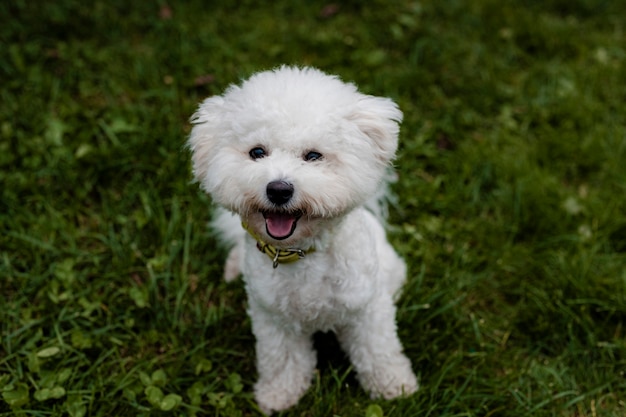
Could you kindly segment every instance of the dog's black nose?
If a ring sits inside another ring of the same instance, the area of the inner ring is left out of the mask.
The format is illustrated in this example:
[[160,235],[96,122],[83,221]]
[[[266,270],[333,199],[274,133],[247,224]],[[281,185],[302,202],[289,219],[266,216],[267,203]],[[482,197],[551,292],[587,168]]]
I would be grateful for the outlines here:
[[294,191],[293,185],[285,181],[272,181],[267,185],[266,192],[268,199],[274,204],[278,206],[284,205],[290,200],[293,195]]

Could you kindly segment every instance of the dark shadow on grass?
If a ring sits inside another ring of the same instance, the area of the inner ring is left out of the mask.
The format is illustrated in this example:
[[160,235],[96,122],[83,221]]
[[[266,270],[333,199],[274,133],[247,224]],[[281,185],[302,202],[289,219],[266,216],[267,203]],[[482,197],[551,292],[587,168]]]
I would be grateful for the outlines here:
[[328,374],[331,370],[335,370],[339,376],[348,373],[343,383],[351,388],[359,386],[356,376],[356,372],[353,370],[348,371],[351,365],[348,356],[342,349],[334,333],[332,332],[318,332],[313,335],[314,348],[317,353],[317,367],[322,375]]

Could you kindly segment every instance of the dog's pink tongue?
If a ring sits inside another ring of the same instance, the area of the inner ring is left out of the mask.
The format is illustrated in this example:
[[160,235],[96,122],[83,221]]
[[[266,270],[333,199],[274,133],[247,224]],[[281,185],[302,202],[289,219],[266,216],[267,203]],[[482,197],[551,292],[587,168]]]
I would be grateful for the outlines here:
[[297,217],[287,214],[279,213],[266,214],[266,228],[268,233],[274,238],[279,239],[288,237],[292,232],[293,227]]

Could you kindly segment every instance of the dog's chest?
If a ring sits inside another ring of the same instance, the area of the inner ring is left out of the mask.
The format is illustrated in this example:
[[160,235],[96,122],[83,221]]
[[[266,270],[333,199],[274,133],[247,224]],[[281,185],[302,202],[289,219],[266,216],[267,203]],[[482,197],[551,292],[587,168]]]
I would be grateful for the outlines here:
[[370,301],[375,292],[372,279],[361,276],[342,276],[329,269],[325,271],[309,271],[305,273],[289,276],[275,275],[271,285],[253,285],[251,296],[255,296],[268,309],[284,320],[286,325],[295,325],[312,331],[317,330],[330,330],[349,321],[355,315]]

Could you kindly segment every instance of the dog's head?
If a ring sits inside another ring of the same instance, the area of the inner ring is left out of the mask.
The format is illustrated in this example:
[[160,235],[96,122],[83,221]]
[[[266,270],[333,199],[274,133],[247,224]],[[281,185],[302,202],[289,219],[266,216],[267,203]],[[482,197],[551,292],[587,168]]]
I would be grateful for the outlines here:
[[265,240],[284,247],[293,246],[301,239],[315,235],[320,222],[339,217],[364,202],[377,191],[397,149],[397,139],[402,113],[391,99],[360,94],[355,86],[311,68],[282,67],[277,70],[257,73],[239,86],[231,85],[224,95],[206,98],[192,118],[193,127],[189,140],[192,156],[194,176],[217,203],[239,214],[252,230]]

